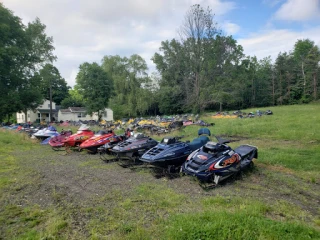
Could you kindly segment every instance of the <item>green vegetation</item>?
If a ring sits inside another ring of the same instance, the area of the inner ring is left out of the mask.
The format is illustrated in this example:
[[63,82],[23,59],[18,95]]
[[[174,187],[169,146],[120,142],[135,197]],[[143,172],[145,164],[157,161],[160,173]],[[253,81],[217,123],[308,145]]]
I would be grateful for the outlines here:
[[[319,100],[320,48],[310,39],[297,39],[290,52],[281,51],[273,63],[271,57],[259,59],[255,56],[245,56],[243,47],[231,36],[223,36],[223,31],[215,21],[212,10],[195,4],[187,11],[179,33],[180,39],[164,39],[152,58],[157,71],[149,75],[146,60],[134,53],[130,57],[117,55],[103,57],[101,64],[84,62],[80,65],[74,89],[69,89],[65,80],[60,75],[59,70],[51,64],[57,58],[53,54],[53,38],[46,35],[46,26],[42,24],[38,18],[27,26],[23,25],[21,19],[0,3],[0,24],[0,36],[0,58],[6,60],[0,67],[0,120],[10,120],[13,113],[37,108],[44,97],[48,99],[49,87],[52,91],[52,99],[64,108],[85,106],[88,113],[97,112],[108,106],[113,110],[115,119],[148,115],[187,113],[202,113],[206,111],[272,106],[308,103]],[[288,121],[286,126],[294,128],[300,123]],[[297,137],[290,134],[290,138]]]
[[[319,154],[319,137],[315,132],[319,127],[320,104],[311,104],[271,108],[275,115],[258,117],[250,119],[212,119],[209,113],[201,118],[216,124],[211,129],[212,133],[239,140],[230,144],[234,146],[247,143],[258,146],[260,155],[252,172],[244,172],[241,179],[225,183],[214,189],[207,190],[201,189],[196,181],[190,177],[171,179],[166,178],[155,179],[149,169],[136,170],[124,169],[114,163],[105,164],[95,155],[89,155],[75,152],[67,155],[61,154],[30,140],[26,135],[4,130],[0,131],[0,205],[0,235],[6,239],[198,239],[320,239],[319,198],[320,169],[318,164]],[[198,126],[189,126],[174,135],[184,135],[186,140],[196,137]]]

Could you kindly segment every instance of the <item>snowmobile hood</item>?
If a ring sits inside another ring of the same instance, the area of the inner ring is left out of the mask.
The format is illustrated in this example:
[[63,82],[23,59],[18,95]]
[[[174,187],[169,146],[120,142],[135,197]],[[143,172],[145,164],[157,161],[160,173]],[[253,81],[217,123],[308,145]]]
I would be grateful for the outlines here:
[[161,162],[169,160],[178,158],[189,155],[192,151],[189,145],[189,144],[182,142],[173,142],[175,143],[169,144],[159,143],[159,144],[148,151],[142,156],[141,160],[147,162],[154,162],[161,161]]
[[39,137],[48,137],[57,135],[57,132],[55,128],[53,126],[52,128],[48,127],[50,128],[45,128],[40,130],[35,133],[34,132],[34,136]]
[[148,149],[158,144],[158,142],[153,139],[148,137],[141,133],[137,133],[132,137],[131,137],[125,141],[120,143],[114,147],[113,146],[112,151],[117,152],[121,152],[136,151],[140,149],[148,147]]
[[103,145],[113,139],[109,139],[115,136],[115,134],[113,133],[101,132],[99,133],[94,135],[94,136],[87,140],[83,142],[80,146],[80,148],[84,148],[88,147],[99,146]]
[[92,137],[94,134],[94,132],[89,130],[82,130],[84,131],[79,131],[75,134],[71,135],[68,137],[62,140],[63,143],[71,143],[69,144],[73,145],[77,142],[78,143],[83,142],[88,139]]
[[206,128],[201,128],[198,132],[199,137],[195,139],[190,143],[181,142],[176,139],[178,138],[171,137],[167,137],[162,140],[158,145],[148,151],[142,156],[141,160],[147,162],[152,163],[169,161],[167,162],[173,162],[178,159],[186,159],[189,154],[193,151],[200,148],[209,141],[209,137],[202,134],[211,135],[210,130]]
[[[236,153],[229,147],[229,146],[210,141],[202,147],[191,154],[189,156],[184,164],[185,169],[186,168],[193,169],[190,171],[201,172],[207,172],[210,168],[212,169],[210,170],[215,169],[215,171],[219,171],[224,169],[230,166],[231,165],[224,165],[224,160],[229,159]],[[240,159],[234,159],[237,161]]]
[[62,141],[71,135],[72,135],[72,132],[70,131],[63,131],[65,132],[60,132],[62,133],[58,135],[49,139],[49,145],[53,147],[59,147],[63,146],[64,143]]

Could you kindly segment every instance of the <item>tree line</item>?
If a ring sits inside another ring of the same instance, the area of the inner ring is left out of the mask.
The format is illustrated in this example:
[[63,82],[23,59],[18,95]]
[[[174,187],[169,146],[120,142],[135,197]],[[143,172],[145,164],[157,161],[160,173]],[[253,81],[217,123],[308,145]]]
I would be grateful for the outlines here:
[[[49,84],[56,84],[53,88],[56,102],[64,107],[75,106],[84,106],[89,113],[98,112],[108,106],[114,111],[114,118],[161,114],[173,114],[189,112],[199,113],[208,110],[238,109],[310,102],[319,99],[320,52],[319,47],[310,39],[297,40],[291,52],[280,52],[274,62],[268,57],[259,60],[254,56],[246,56],[241,45],[231,36],[225,36],[214,20],[214,15],[210,8],[205,9],[198,5],[194,5],[186,12],[184,20],[179,30],[179,39],[174,39],[162,41],[158,52],[153,55],[152,60],[156,67],[156,72],[149,76],[146,61],[140,56],[136,54],[129,57],[113,56],[104,56],[100,63],[90,63],[86,62],[80,65],[74,89],[69,89],[59,72],[51,63],[56,58],[52,54],[53,48],[52,39],[44,34],[45,27],[38,19],[26,27],[21,24],[21,20],[13,15],[9,10],[0,5],[0,11],[7,13],[11,20],[0,17],[1,21],[7,20],[12,25],[11,30],[0,28],[0,34],[4,33],[8,34],[8,39],[2,37],[0,48],[5,50],[9,46],[16,50],[18,41],[23,41],[22,49],[17,51],[0,51],[0,60],[7,56],[10,60],[5,62],[10,65],[8,69],[15,67],[15,71],[5,72],[4,68],[0,68],[1,88],[10,90],[1,92],[0,103],[8,107],[0,109],[0,118],[6,114],[21,110],[34,108],[36,102],[30,100],[37,99],[32,94],[36,92],[45,95]],[[17,100],[14,106],[7,101],[9,95],[13,95]],[[24,61],[25,51],[33,61],[28,60]],[[17,37],[15,41],[10,40],[9,34]],[[30,89],[40,88],[29,95]],[[38,29],[33,31],[28,29],[32,27]],[[37,42],[36,38],[43,39]],[[22,87],[19,81],[24,83]],[[29,97],[30,101],[24,101]]]
[[21,19],[13,14],[10,10],[6,8],[0,2],[0,107],[0,120],[10,119],[13,114],[19,111],[25,112],[29,109],[34,109],[41,104],[44,98],[49,99],[49,93],[50,85],[52,88],[52,99],[59,104],[65,97],[69,95],[68,91],[70,87],[68,87],[66,81],[61,77],[57,68],[51,64],[57,58],[53,53],[53,38],[47,36],[45,32],[46,26],[37,18],[26,26],[22,23]]

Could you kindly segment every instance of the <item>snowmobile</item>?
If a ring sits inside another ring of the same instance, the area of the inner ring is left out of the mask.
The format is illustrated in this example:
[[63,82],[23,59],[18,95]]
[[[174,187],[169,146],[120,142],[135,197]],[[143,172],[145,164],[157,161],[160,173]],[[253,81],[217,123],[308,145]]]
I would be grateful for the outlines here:
[[36,138],[43,141],[43,140],[52,136],[57,136],[59,134],[56,129],[55,127],[51,126],[50,125],[49,127],[42,129],[33,134]]
[[65,130],[67,131],[62,130],[59,135],[49,138],[48,144],[52,147],[53,150],[65,150],[63,149],[64,143],[62,141],[68,137],[72,135],[72,131],[70,130]]
[[[111,155],[115,154],[111,151],[112,148],[120,142],[124,141],[129,138],[130,138],[133,131],[134,130],[129,129],[128,127],[125,131],[124,135],[115,135],[107,139],[103,145],[97,148],[97,152],[99,153],[101,159],[105,161],[110,161],[110,160],[106,155],[106,154]],[[119,159],[115,159],[113,160],[117,160]]]
[[264,114],[267,115],[272,115],[274,113],[270,110],[266,110]]
[[140,160],[153,166],[163,168],[167,168],[169,173],[175,172],[186,160],[190,153],[191,153],[195,150],[200,148],[210,140],[208,136],[212,135],[211,134],[209,128],[201,128],[198,132],[198,137],[191,142],[183,142],[179,141],[179,137],[165,137],[159,144],[148,151],[144,154],[142,156]]
[[142,133],[134,133],[133,136],[124,141],[119,143],[111,149],[109,150],[112,152],[116,155],[117,159],[127,159],[125,158],[132,160],[135,162],[140,159],[138,158],[144,153],[151,148],[157,145],[158,143],[157,141],[147,136]]
[[90,130],[88,126],[84,124],[80,126],[76,134],[71,135],[61,141],[66,148],[79,146],[81,143],[92,137],[95,133],[94,131]]
[[258,151],[257,147],[249,145],[241,145],[233,150],[230,146],[226,145],[231,141],[224,139],[220,138],[216,136],[218,142],[209,141],[209,142],[199,149],[196,150],[189,155],[186,162],[181,166],[181,172],[189,175],[196,176],[200,181],[200,183],[208,183],[214,186],[222,181],[227,178],[234,175],[244,169],[253,166],[253,159],[258,157]]
[[114,132],[111,130],[105,131],[107,130],[102,130],[100,131],[99,131],[92,137],[80,144],[80,149],[86,149],[90,152],[92,153],[96,153],[98,152],[98,148],[106,144],[110,145],[114,145],[119,142],[122,141],[122,137],[118,136],[116,136]]

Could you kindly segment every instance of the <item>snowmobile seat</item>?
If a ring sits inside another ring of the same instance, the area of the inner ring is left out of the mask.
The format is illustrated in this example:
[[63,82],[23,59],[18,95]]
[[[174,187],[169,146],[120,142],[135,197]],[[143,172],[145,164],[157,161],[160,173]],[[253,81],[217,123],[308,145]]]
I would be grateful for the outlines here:
[[234,152],[238,153],[241,157],[244,157],[250,154],[254,154],[254,158],[257,158],[258,157],[257,148],[253,146],[247,145],[242,145],[240,146],[235,149],[234,148]]
[[189,145],[192,151],[193,151],[200,148],[202,145],[203,147],[203,142],[199,139],[195,139],[190,143],[189,144]]
[[196,139],[198,139],[204,144],[205,144],[210,141],[209,137],[205,136],[201,136]]
[[198,130],[198,136],[202,135],[206,135],[211,136],[211,133],[209,129],[207,128],[202,128]]

